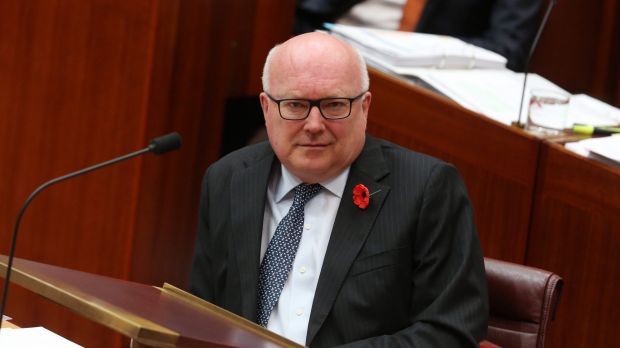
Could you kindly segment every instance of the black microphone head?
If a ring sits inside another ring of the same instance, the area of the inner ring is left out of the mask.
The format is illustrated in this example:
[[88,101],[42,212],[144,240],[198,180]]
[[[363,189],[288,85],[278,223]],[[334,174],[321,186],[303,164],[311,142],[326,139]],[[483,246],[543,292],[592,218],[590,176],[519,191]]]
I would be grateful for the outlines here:
[[150,143],[148,147],[150,152],[152,152],[157,155],[165,153],[174,150],[178,149],[181,145],[181,141],[182,141],[181,137],[177,132],[173,132],[153,139]]

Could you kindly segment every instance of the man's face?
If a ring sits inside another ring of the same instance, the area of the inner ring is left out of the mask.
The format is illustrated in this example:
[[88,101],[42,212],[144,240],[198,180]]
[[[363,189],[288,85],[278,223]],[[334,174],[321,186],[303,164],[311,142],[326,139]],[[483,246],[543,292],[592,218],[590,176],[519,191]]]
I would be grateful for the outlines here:
[[[371,98],[370,92],[352,102],[350,117],[337,120],[324,119],[317,107],[313,107],[305,120],[285,120],[280,116],[277,103],[271,100],[265,93],[261,93],[260,98],[270,142],[277,156],[285,167],[304,182],[315,183],[334,177],[347,167],[357,158],[364,144],[367,115]],[[274,59],[270,75],[270,89],[268,93],[276,99],[292,98],[315,99],[334,97],[355,97],[362,92],[358,66],[355,57],[342,56],[345,52],[321,54],[304,53],[297,51],[290,52],[283,47]]]

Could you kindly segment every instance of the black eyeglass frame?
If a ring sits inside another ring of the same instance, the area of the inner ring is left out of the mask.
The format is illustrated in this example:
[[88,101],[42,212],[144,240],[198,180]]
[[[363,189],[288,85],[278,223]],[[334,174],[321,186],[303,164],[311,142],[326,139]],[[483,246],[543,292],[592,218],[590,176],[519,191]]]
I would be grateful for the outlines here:
[[[366,94],[370,90],[367,90],[354,97],[349,98],[347,97],[332,97],[317,99],[292,98],[278,99],[275,98],[265,91],[265,93],[268,97],[270,99],[278,105],[279,116],[283,119],[293,121],[301,121],[307,119],[313,107],[317,107],[322,117],[327,120],[339,120],[347,118],[350,116],[352,108],[352,103]],[[291,100],[304,101],[309,102],[309,107],[305,116],[301,118],[287,118],[282,115],[280,107],[280,103],[286,101],[293,101]],[[338,117],[328,117],[324,115],[320,105],[322,102],[328,100],[349,100],[349,111],[346,116]]]

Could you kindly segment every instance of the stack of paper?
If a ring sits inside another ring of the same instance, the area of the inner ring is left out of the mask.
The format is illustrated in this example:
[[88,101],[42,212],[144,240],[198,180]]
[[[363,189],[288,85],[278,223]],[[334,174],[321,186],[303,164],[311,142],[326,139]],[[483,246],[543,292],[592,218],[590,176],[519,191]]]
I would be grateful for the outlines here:
[[569,107],[569,122],[581,124],[586,124],[596,126],[610,126],[620,124],[620,109],[603,102],[584,94],[577,94],[571,96]]
[[620,166],[620,135],[614,135],[605,137],[585,139],[578,142],[568,143],[564,146],[568,149],[585,156],[596,159],[615,166]]
[[82,347],[46,329],[42,327],[35,327],[31,328],[17,328],[19,329],[3,328],[0,332],[0,345],[4,348],[20,348],[24,347],[33,348],[79,348]]
[[463,69],[480,68],[505,69],[507,59],[496,53],[467,43],[461,40],[447,36],[368,28],[336,24],[325,24],[326,28],[334,35],[339,37],[356,47],[368,61],[400,74],[399,69],[415,67],[456,68]]
[[[324,24],[334,34],[358,48],[369,64],[402,75],[417,76],[442,93],[463,106],[507,125],[515,122],[526,123],[529,101],[532,89],[546,89],[570,94],[550,81],[536,74],[529,74],[522,101],[524,74],[505,69],[506,59],[498,54],[451,37],[417,33],[366,28],[336,24]],[[611,126],[620,124],[620,109],[614,107],[583,94],[571,96],[566,124],[585,124],[595,126]]]
[[[568,92],[538,74],[529,74],[525,91],[525,97],[520,107],[521,98],[523,90],[524,74],[507,70],[451,70],[421,69],[410,69],[408,74],[417,76],[453,100],[465,107],[508,125],[515,121],[526,122],[530,95],[532,89],[542,89],[560,91],[568,94]],[[620,124],[620,109],[614,107],[586,95],[580,94],[571,96],[567,118],[567,124],[571,125],[576,123],[597,126],[608,126]]]
[[[524,78],[523,74],[507,70],[460,70],[442,71],[430,69],[416,69],[415,74],[451,99],[465,107],[507,125],[519,120],[519,112]],[[525,95],[521,109],[521,121],[526,122],[530,92],[533,89],[541,89],[554,90],[568,93],[558,86],[536,74],[529,74]]]

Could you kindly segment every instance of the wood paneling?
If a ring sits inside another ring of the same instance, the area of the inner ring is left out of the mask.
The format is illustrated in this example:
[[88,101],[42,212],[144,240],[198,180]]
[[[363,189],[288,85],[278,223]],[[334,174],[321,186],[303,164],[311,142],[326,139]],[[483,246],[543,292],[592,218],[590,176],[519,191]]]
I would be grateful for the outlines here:
[[548,347],[601,347],[617,345],[619,313],[616,309],[620,306],[620,255],[618,251],[620,243],[620,170],[576,155],[557,145],[545,143],[541,151],[538,185],[531,229],[528,245],[526,264],[552,270],[564,278],[565,283],[558,313],[548,340]]
[[[256,16],[275,6],[275,1],[217,0],[34,0],[24,1],[0,0],[0,202],[0,252],[7,254],[10,231],[20,206],[30,192],[47,179],[144,147],[152,137],[175,130],[183,135],[183,149],[160,158],[148,155],[62,183],[43,192],[26,212],[17,245],[17,255],[24,258],[103,275],[158,285],[165,281],[183,288],[187,282],[194,239],[200,180],[207,165],[218,158],[225,99],[250,89],[251,64],[272,45],[286,37],[290,31],[275,33],[260,30],[275,30],[292,23],[292,17],[275,24],[266,24]],[[121,337],[12,285],[7,312],[22,326],[42,325],[82,345],[90,347],[112,347],[120,345]],[[292,14],[294,2],[281,3],[281,13]]]
[[524,259],[533,193],[539,141],[520,130],[508,127],[469,111],[446,99],[403,80],[395,78],[371,69],[371,90],[373,96],[368,123],[369,133],[392,141],[404,146],[439,158],[454,164],[464,178],[475,212],[475,217],[485,256],[523,263]]
[[274,46],[274,43],[282,43],[291,36],[293,31],[294,5],[295,1],[287,0],[283,1],[279,0],[257,0],[256,14],[254,20],[254,30],[252,40],[252,47],[250,59],[250,65],[245,95],[258,95],[262,90],[261,80],[263,64],[268,51]]
[[610,82],[611,93],[614,98],[613,103],[618,107],[620,107],[620,38],[620,2],[616,0],[615,13],[615,18],[613,22],[615,25],[615,29],[613,34],[612,55],[610,71],[608,78]]
[[620,1],[616,0],[591,1],[585,0],[573,0],[571,1],[558,1],[546,27],[532,60],[532,71],[540,74],[573,93],[585,93],[620,107],[620,100],[616,97],[620,82],[618,68],[620,56]]
[[[148,105],[154,48],[157,40],[153,29],[162,19],[156,2],[148,1],[119,2],[103,1],[2,1],[0,5],[1,23],[14,31],[3,37],[0,51],[7,61],[0,69],[0,123],[1,190],[4,204],[0,210],[1,242],[3,254],[8,252],[9,233],[18,210],[30,191],[46,180],[144,146],[148,138],[163,130],[149,129]],[[137,197],[141,194],[140,175],[144,167],[157,159],[144,157],[62,183],[44,192],[32,203],[24,218],[17,246],[17,256],[115,277],[127,277],[136,230],[134,224]],[[36,300],[34,295],[16,291],[10,293],[7,311],[20,325],[43,325],[87,346],[113,346],[119,338],[107,335],[97,326],[79,318],[65,315],[60,307]],[[169,162],[182,155],[177,153],[163,160]]]

